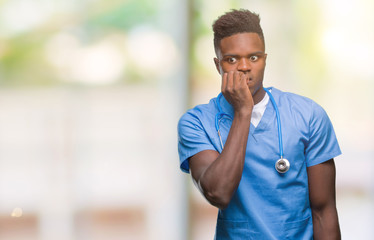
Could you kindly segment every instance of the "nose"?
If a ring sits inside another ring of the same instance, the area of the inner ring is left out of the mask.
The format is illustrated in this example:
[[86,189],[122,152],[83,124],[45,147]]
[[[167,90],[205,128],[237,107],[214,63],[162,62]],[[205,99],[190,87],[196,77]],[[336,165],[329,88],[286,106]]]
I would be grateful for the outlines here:
[[246,72],[251,70],[251,66],[250,62],[247,58],[243,58],[241,59],[240,60],[238,64],[237,69],[239,71],[241,71]]

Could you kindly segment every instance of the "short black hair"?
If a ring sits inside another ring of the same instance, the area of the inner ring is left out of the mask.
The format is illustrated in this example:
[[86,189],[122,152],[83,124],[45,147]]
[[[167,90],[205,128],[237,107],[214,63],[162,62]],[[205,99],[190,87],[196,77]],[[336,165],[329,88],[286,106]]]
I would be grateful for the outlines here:
[[214,22],[212,26],[214,34],[214,48],[217,55],[220,45],[220,41],[224,38],[239,33],[257,33],[265,46],[265,43],[262,29],[260,25],[260,19],[259,15],[255,13],[245,9],[236,10],[234,9],[228,12],[221,16]]

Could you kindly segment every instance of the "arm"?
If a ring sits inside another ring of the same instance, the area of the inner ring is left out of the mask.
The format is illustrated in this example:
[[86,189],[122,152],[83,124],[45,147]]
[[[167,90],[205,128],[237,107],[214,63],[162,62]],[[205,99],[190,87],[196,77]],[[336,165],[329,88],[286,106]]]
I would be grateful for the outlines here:
[[234,117],[226,143],[221,154],[215,151],[209,150],[203,151],[191,157],[189,163],[192,177],[195,184],[210,203],[219,208],[225,208],[229,203],[240,182],[242,174],[244,163],[252,110],[253,108],[253,99],[246,83],[245,76],[238,72],[223,73],[222,92],[225,97],[232,105],[234,109]]
[[314,166],[308,167],[307,171],[308,175],[310,202],[312,211],[313,223],[314,239],[317,240],[325,239],[332,240],[340,240],[341,238],[340,230],[336,206],[335,187],[335,167],[334,160],[332,159],[328,161]]

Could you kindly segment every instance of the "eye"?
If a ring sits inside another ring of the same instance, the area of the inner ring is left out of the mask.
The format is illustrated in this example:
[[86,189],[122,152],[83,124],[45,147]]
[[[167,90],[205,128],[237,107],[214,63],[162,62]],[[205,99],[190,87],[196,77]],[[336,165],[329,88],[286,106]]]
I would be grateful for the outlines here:
[[236,58],[232,57],[230,57],[226,59],[227,61],[227,62],[231,63],[235,63],[237,61]]
[[250,56],[249,60],[252,62],[256,62],[259,58],[259,56],[255,55],[251,55],[253,56]]

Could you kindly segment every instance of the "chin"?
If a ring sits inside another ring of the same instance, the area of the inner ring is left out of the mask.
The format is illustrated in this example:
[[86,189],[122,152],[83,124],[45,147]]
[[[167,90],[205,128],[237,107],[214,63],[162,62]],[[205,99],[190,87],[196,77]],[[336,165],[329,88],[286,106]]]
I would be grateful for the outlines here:
[[259,92],[261,92],[262,89],[264,92],[262,84],[261,86],[255,87],[251,86],[253,87],[249,87],[249,89],[252,95],[253,96]]

